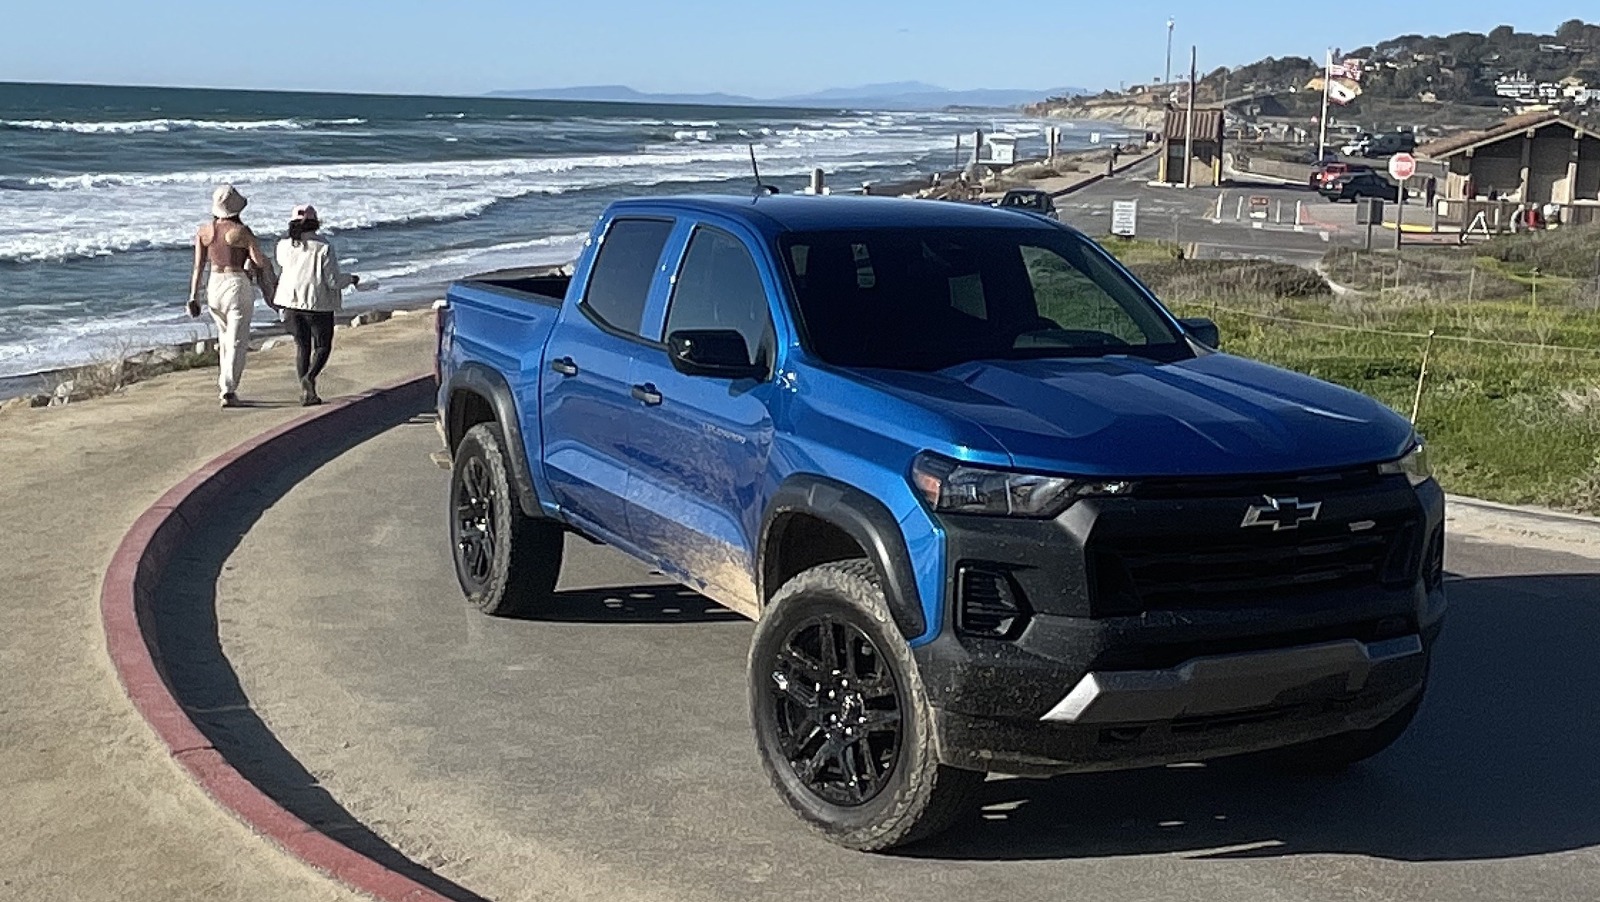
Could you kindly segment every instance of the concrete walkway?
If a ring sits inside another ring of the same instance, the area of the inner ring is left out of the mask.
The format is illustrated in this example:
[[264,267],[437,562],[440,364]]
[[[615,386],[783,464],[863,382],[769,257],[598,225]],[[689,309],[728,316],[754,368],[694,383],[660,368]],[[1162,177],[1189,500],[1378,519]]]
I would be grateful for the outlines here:
[[[0,781],[0,900],[339,900],[360,898],[276,851],[218,808],[169,757],[124,696],[106,657],[96,594],[110,555],[129,524],[162,493],[203,463],[248,437],[299,415],[290,347],[253,354],[240,394],[257,406],[219,412],[213,370],[178,373],[131,387],[119,395],[55,409],[13,410],[0,415],[0,576],[0,618]],[[427,371],[432,347],[431,316],[421,313],[378,326],[339,331],[332,363],[319,388],[329,398]]]

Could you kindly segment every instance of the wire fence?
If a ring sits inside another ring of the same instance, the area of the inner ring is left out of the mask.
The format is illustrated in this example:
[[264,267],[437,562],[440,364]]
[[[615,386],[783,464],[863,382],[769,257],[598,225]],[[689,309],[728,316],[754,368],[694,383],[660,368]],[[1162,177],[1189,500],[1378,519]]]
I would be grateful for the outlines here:
[[1427,332],[1387,329],[1345,324],[1331,323],[1252,311],[1212,304],[1208,308],[1214,313],[1225,313],[1259,320],[1313,327],[1337,331],[1371,334],[1428,341],[1436,340],[1484,345],[1494,345],[1544,351],[1570,352],[1600,356],[1600,347],[1589,348],[1546,343],[1516,341],[1481,337],[1442,334],[1433,329]]

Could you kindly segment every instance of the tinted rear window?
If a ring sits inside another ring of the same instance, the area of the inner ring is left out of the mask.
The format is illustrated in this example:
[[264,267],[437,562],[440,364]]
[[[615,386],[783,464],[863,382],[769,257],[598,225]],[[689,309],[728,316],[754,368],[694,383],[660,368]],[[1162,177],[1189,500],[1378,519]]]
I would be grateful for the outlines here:
[[618,219],[608,228],[588,282],[583,303],[590,313],[607,325],[633,335],[639,334],[644,309],[652,281],[657,269],[665,243],[673,228],[673,222],[662,220]]

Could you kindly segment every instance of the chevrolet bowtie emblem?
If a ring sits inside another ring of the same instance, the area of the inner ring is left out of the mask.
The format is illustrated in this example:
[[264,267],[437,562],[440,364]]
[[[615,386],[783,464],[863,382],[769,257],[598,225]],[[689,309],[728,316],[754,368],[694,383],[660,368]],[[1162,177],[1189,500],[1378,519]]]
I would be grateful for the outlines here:
[[1278,497],[1264,496],[1265,503],[1248,507],[1240,527],[1245,528],[1256,526],[1270,526],[1273,531],[1297,529],[1301,523],[1315,521],[1320,514],[1321,502],[1304,503],[1295,497]]

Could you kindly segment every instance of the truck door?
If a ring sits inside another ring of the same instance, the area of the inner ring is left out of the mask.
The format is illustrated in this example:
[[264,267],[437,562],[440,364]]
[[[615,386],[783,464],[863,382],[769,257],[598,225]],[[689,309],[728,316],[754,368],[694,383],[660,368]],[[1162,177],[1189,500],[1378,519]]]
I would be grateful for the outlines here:
[[634,380],[647,395],[633,418],[632,438],[640,455],[629,490],[634,544],[663,571],[679,578],[723,604],[753,614],[756,603],[755,546],[759,535],[763,486],[773,439],[772,405],[779,390],[774,381],[778,351],[769,286],[746,243],[730,232],[704,223],[693,230],[674,280],[660,335],[665,340],[681,330],[733,330],[743,337],[749,358],[762,375],[737,379],[685,374],[676,369],[666,349],[658,345],[641,353],[635,363]]
[[583,295],[576,304],[566,304],[548,342],[542,384],[541,418],[546,479],[565,516],[602,540],[628,546],[627,495],[630,466],[629,427],[640,405],[631,395],[633,360],[647,344],[639,335],[647,302],[661,264],[662,252],[675,224],[669,218],[618,218],[608,224],[583,285]]

